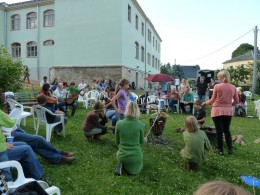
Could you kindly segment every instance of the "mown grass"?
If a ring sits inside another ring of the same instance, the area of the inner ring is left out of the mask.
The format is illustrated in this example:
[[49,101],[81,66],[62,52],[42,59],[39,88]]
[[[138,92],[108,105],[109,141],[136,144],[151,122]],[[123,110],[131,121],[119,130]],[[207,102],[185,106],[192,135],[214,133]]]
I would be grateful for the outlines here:
[[[114,169],[117,162],[116,157],[117,148],[115,144],[115,139],[110,132],[103,137],[103,141],[90,142],[85,139],[81,130],[82,124],[88,111],[80,104],[76,113],[75,117],[70,117],[66,126],[66,136],[65,138],[54,135],[52,136],[51,143],[58,148],[65,151],[71,151],[76,153],[76,161],[70,164],[58,165],[51,165],[44,158],[38,157],[45,170],[44,176],[52,178],[52,185],[58,186],[61,190],[62,194],[70,195],[97,194],[161,194],[188,195],[193,193],[199,185],[212,180],[224,180],[243,187],[240,175],[253,175],[260,178],[260,153],[259,155],[260,144],[254,144],[253,141],[260,137],[259,125],[260,121],[258,118],[233,118],[231,126],[232,135],[242,134],[247,145],[243,146],[235,144],[234,155],[221,157],[217,155],[214,150],[206,153],[207,161],[201,166],[199,171],[193,172],[185,170],[182,166],[182,160],[179,153],[184,146],[181,133],[177,133],[175,129],[183,126],[184,118],[187,116],[183,114],[169,114],[164,131],[163,136],[169,141],[169,145],[157,145],[143,144],[144,162],[144,167],[141,173],[136,176],[123,176],[119,177],[114,175]],[[34,134],[32,118],[28,118],[26,127],[22,127],[29,133]],[[142,115],[140,120],[147,124],[146,133],[149,129],[149,115]],[[213,125],[208,108],[207,107],[207,125]],[[249,108],[249,115],[253,115],[253,102],[248,100]],[[40,135],[45,136],[45,127],[41,127]],[[252,187],[245,186],[246,190],[253,194]],[[260,194],[260,189],[256,189],[256,194]]]

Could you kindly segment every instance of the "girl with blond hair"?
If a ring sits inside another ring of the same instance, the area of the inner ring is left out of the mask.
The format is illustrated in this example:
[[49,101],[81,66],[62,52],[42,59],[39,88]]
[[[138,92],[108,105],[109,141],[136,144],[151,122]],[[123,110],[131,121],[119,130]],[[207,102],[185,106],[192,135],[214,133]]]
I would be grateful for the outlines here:
[[211,145],[205,132],[200,130],[199,129],[197,119],[193,116],[188,116],[185,121],[184,126],[185,131],[183,133],[183,137],[185,144],[184,150],[183,148],[180,153],[184,160],[186,165],[186,168],[190,170],[195,170],[197,169],[199,164],[202,163],[205,158],[205,154],[204,152],[205,148],[209,150],[211,149]]
[[119,120],[116,125],[116,144],[118,145],[117,158],[119,163],[116,168],[115,173],[117,175],[122,175],[122,168],[124,168],[128,174],[134,175],[139,173],[143,166],[143,154],[141,149],[141,145],[144,141],[144,134],[145,124],[139,120],[140,112],[137,104],[133,102],[128,102],[125,112],[125,120]]
[[224,70],[221,70],[217,75],[218,79],[220,83],[215,85],[213,89],[213,93],[211,99],[203,103],[202,106],[211,105],[212,105],[211,114],[211,116],[215,125],[216,129],[217,139],[218,145],[219,155],[224,155],[223,144],[223,134],[224,132],[227,147],[228,149],[228,154],[232,154],[233,152],[232,143],[232,139],[230,131],[230,125],[233,113],[233,106],[234,106],[239,103],[239,100],[236,88],[234,85],[230,84],[230,75],[228,71]]

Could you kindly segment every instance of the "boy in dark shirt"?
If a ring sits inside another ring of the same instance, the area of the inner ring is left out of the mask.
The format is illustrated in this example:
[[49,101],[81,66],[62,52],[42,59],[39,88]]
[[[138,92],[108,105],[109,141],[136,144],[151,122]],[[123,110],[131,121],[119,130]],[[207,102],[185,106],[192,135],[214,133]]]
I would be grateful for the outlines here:
[[196,100],[194,104],[195,104],[195,110],[194,115],[198,122],[198,123],[200,129],[205,122],[206,117],[206,113],[202,106],[202,102],[200,100]]

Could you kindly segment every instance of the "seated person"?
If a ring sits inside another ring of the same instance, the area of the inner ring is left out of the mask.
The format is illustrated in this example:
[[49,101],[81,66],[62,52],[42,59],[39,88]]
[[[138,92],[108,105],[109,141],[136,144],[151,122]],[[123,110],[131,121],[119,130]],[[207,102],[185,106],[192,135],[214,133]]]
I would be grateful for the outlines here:
[[116,127],[116,144],[118,145],[118,149],[117,154],[118,164],[114,173],[119,176],[122,175],[122,168],[124,167],[128,174],[135,175],[141,171],[143,167],[143,154],[141,149],[141,145],[144,141],[144,136],[145,124],[139,120],[140,114],[139,109],[137,104],[133,102],[128,102],[125,113],[125,119],[117,122]]
[[71,82],[69,86],[66,90],[66,91],[68,94],[67,100],[67,104],[65,105],[70,106],[72,106],[72,109],[71,116],[74,116],[77,108],[78,103],[77,99],[78,101],[78,95],[80,91],[76,86],[75,88],[75,83],[73,82]]
[[186,164],[186,168],[189,170],[195,170],[198,168],[199,164],[203,162],[205,158],[205,148],[209,150],[211,149],[211,145],[205,132],[198,129],[197,121],[195,117],[193,116],[188,116],[185,120],[184,128],[185,130],[183,133],[183,138],[185,143],[185,147],[182,149],[180,153],[183,158],[184,159]]
[[166,98],[168,99],[169,112],[171,108],[173,112],[177,112],[176,111],[175,105],[178,104],[180,99],[181,99],[179,94],[176,90],[174,87],[171,91],[172,92],[168,94]]
[[[55,114],[64,114],[64,112],[57,110],[54,109],[47,104],[46,105],[47,97],[44,95],[38,95],[37,98],[37,103],[42,106],[46,108]],[[46,116],[48,123],[54,123],[60,121],[60,116],[52,115],[46,112]],[[58,134],[60,134],[62,130],[62,124],[58,124],[58,125],[54,127],[54,131]],[[66,126],[67,118],[68,117],[64,117],[64,122]]]
[[159,98],[160,99],[161,97],[162,99],[165,94],[162,90],[161,86],[158,85],[156,88],[156,90],[154,94],[156,97],[157,98]]
[[[6,139],[4,135],[0,131],[0,162],[2,162],[10,160],[15,160],[21,163],[22,166],[24,171],[25,176],[28,177],[33,178],[37,180],[41,179],[44,171],[30,146],[23,142],[20,142],[6,143]],[[13,127],[16,123],[15,119],[9,118],[10,117],[1,111],[0,112],[0,128],[1,130],[3,126],[9,128]],[[9,168],[6,168],[2,170],[5,176],[7,181],[12,181],[12,176]]]
[[204,123],[206,119],[206,113],[202,106],[202,102],[200,100],[196,100],[194,104],[195,104],[195,110],[194,115],[198,122],[198,125],[200,129]]
[[114,107],[112,105],[111,100],[115,95],[115,90],[114,88],[110,88],[109,97],[107,98],[101,99],[99,100],[103,100],[104,106],[105,104],[106,111],[105,113],[107,118],[111,120],[112,122],[111,126],[112,130],[113,135],[115,132],[115,128],[116,124],[119,119],[119,117],[115,110],[114,111]]
[[190,108],[190,114],[192,114],[193,106],[194,102],[194,98],[192,94],[191,92],[190,94],[190,88],[188,87],[186,87],[183,94],[182,93],[182,97],[180,103],[181,108],[183,113],[187,113],[186,109],[184,108],[187,106],[191,107]]
[[66,97],[67,95],[66,90],[63,90],[62,83],[59,83],[56,88],[54,92],[53,91],[53,95],[58,101],[57,103],[58,109],[64,112],[66,111]]
[[103,103],[101,102],[96,102],[94,106],[94,110],[88,113],[83,125],[83,132],[87,139],[89,140],[92,138],[97,140],[101,140],[101,135],[103,135],[107,133],[107,128],[105,125],[108,121],[108,120],[105,114],[105,107]]
[[135,98],[131,93],[131,88],[129,88],[131,87],[127,88],[125,92],[126,92],[126,94],[128,101],[136,102]]
[[246,101],[246,97],[243,93],[243,92],[242,88],[238,88],[237,90],[239,99],[239,103],[235,105],[235,111],[234,116],[241,116],[246,117],[246,107],[245,103]]
[[54,97],[52,92],[50,88],[50,84],[48,83],[44,83],[46,84],[43,84],[41,91],[40,90],[39,94],[42,94],[46,96],[47,100],[46,99],[46,104],[50,107],[54,108],[52,109],[57,109],[58,107],[57,103],[57,99]]
[[109,98],[110,89],[109,86],[108,86],[104,88],[100,94],[100,100],[104,100],[105,98]]

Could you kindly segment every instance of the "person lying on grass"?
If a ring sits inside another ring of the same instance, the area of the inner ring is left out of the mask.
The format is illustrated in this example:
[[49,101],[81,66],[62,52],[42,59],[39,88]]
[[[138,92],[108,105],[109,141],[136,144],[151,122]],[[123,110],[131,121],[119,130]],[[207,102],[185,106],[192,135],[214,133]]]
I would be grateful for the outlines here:
[[93,139],[97,140],[101,140],[101,135],[103,135],[107,133],[107,128],[105,125],[108,121],[108,120],[105,114],[106,110],[104,104],[101,102],[96,102],[94,106],[94,110],[88,113],[84,122],[83,127],[83,132],[87,139],[89,140],[93,138]]
[[205,132],[200,130],[199,129],[197,119],[193,116],[188,116],[185,120],[184,127],[185,131],[183,133],[183,138],[185,143],[185,147],[182,149],[180,153],[183,158],[185,162],[186,168],[189,170],[197,170],[200,163],[202,163],[205,158],[205,156],[204,152],[205,148],[209,150],[212,148],[208,138]]

